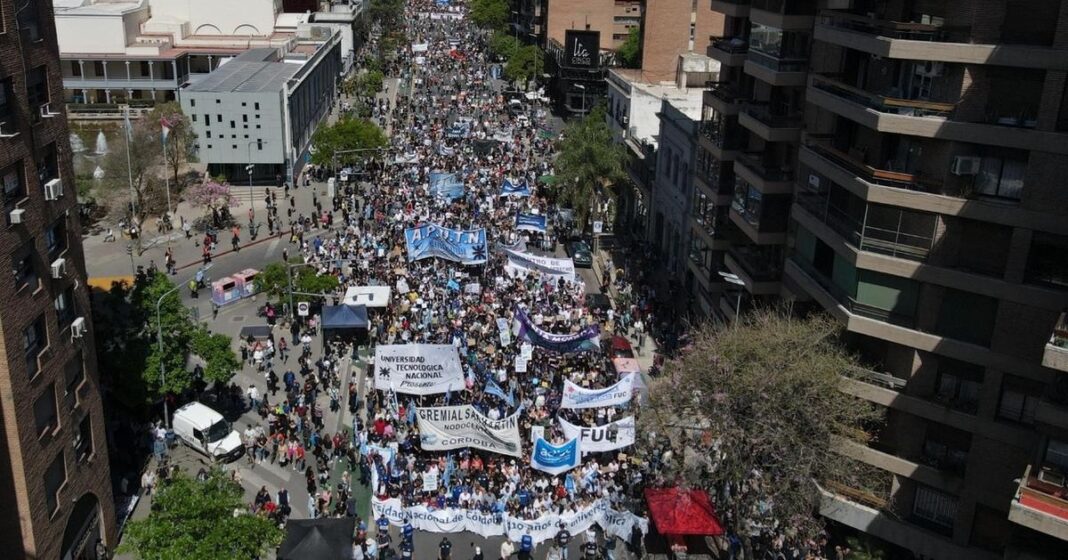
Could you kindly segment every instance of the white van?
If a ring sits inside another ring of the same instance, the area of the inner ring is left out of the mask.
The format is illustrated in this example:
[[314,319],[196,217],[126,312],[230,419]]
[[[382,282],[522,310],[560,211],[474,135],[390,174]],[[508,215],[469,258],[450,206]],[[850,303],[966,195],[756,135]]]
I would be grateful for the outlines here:
[[245,451],[240,435],[220,413],[199,402],[191,402],[175,411],[172,421],[172,428],[176,437],[192,448],[216,460],[233,460],[239,458]]

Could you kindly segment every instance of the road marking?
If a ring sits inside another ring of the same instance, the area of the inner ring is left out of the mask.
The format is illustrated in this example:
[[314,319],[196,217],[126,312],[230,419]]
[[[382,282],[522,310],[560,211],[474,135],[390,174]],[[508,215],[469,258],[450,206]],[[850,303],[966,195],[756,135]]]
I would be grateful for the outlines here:
[[268,258],[272,257],[274,253],[277,249],[281,240],[281,236],[272,241],[269,245],[265,256]]

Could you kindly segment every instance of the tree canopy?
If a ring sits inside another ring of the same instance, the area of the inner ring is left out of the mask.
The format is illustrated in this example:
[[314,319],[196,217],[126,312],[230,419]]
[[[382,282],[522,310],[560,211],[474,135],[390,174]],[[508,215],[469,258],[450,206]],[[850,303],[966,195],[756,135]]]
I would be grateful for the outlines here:
[[173,183],[177,188],[179,184],[179,172],[186,163],[196,161],[194,148],[196,141],[195,133],[190,120],[183,112],[179,103],[174,101],[158,103],[144,119],[147,126],[158,134],[158,138],[162,138],[162,128],[165,124],[169,131],[166,138],[164,161],[173,176]]
[[487,29],[502,29],[507,25],[510,13],[510,9],[507,0],[472,0],[468,3],[469,9],[469,15],[473,23],[478,26]]
[[210,179],[205,181],[198,183],[189,188],[187,192],[187,197],[191,205],[195,207],[203,207],[209,210],[227,207],[235,207],[240,205],[240,200],[232,193],[232,189],[229,183],[221,183]]
[[820,524],[812,514],[820,498],[816,484],[843,484],[853,488],[865,488],[876,480],[865,465],[845,458],[837,452],[848,438],[863,438],[864,428],[876,424],[880,416],[870,404],[840,391],[841,375],[857,365],[855,359],[837,343],[840,326],[824,314],[801,319],[771,310],[752,313],[736,326],[698,330],[692,346],[679,357],[666,362],[662,376],[649,384],[649,403],[643,409],[641,433],[648,434],[641,442],[648,453],[664,458],[664,483],[706,488],[714,498],[722,519],[740,533],[756,526],[796,529],[801,539],[814,535]]
[[490,52],[503,60],[509,60],[520,46],[520,43],[513,34],[502,31],[495,31],[491,36],[488,44]]
[[616,54],[618,60],[623,67],[628,68],[639,68],[641,65],[641,27],[632,27],[629,31],[626,39],[622,45],[617,49]]
[[403,16],[404,4],[403,0],[371,0],[368,10],[371,18],[380,23],[382,27],[388,30],[400,27],[403,21]]
[[[314,266],[300,266],[292,269],[293,279],[292,287],[295,292],[326,294],[333,292],[339,287],[340,283],[337,277],[329,274],[319,274]],[[272,262],[263,268],[254,281],[258,292],[266,294],[279,300],[288,294],[287,266],[282,262]],[[304,262],[300,257],[295,257],[290,260],[290,265]]]
[[125,203],[130,202],[130,193],[132,185],[132,197],[138,222],[141,222],[148,213],[146,195],[150,186],[150,182],[162,160],[158,122],[153,125],[145,120],[131,122],[131,130],[120,129],[119,139],[103,159],[102,167],[105,173],[103,181],[104,186]]
[[[334,153],[357,149],[366,150],[374,148],[384,148],[387,144],[387,138],[380,128],[369,120],[353,118],[344,118],[329,126],[320,126],[313,135],[312,140],[313,147],[312,162],[318,165],[328,166],[333,164]],[[337,163],[341,165],[348,165],[368,158],[373,155],[373,151],[344,153],[338,156]]]
[[525,83],[535,77],[539,68],[545,69],[543,50],[533,44],[516,48],[507,60],[504,70],[504,74],[506,78],[514,82]]
[[575,210],[579,224],[584,227],[596,200],[600,195],[604,184],[620,182],[625,176],[626,151],[623,146],[614,141],[606,120],[606,112],[603,106],[597,105],[583,120],[569,122],[557,144],[557,156],[554,166],[560,201]]
[[206,481],[200,482],[179,471],[170,482],[161,483],[153,499],[151,510],[147,518],[131,521],[126,527],[120,552],[131,553],[142,559],[191,560],[229,560],[241,558],[261,558],[282,542],[283,533],[276,523],[265,517],[248,513],[241,486],[222,471],[214,470]]

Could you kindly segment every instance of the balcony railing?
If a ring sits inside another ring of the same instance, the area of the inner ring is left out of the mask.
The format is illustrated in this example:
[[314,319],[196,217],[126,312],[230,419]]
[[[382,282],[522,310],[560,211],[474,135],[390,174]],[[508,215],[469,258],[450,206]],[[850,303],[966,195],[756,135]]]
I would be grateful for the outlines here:
[[969,34],[969,28],[953,27],[952,28],[928,24],[884,20],[857,14],[842,12],[824,12],[820,17],[820,24],[860,33],[893,39],[936,42],[959,41],[966,41]]
[[734,84],[710,81],[705,84],[710,89],[706,90],[708,94],[726,104],[743,104],[749,100],[735,88]]
[[743,143],[743,138],[738,134],[728,134],[723,129],[723,124],[712,121],[702,121],[698,129],[700,134],[712,142],[712,144],[723,150],[737,150],[741,148]]
[[938,102],[921,100],[912,100],[875,94],[849,85],[822,75],[813,75],[813,87],[850,102],[884,113],[916,117],[943,117],[948,118],[955,108],[955,103]]
[[747,60],[749,61],[777,72],[803,72],[807,71],[808,63],[808,58],[792,57],[779,57],[756,50],[750,49],[747,54]]
[[914,324],[914,316],[891,310],[882,309],[859,301],[817,270],[812,264],[796,256],[791,260],[826,291],[834,299],[852,314],[908,328],[912,328]]
[[941,188],[941,183],[910,173],[881,169],[868,165],[861,160],[835,148],[828,138],[809,135],[805,141],[805,145],[820,156],[853,175],[857,176],[869,183],[877,185],[926,192],[939,192]]
[[799,112],[787,114],[774,114],[767,106],[751,106],[746,108],[745,113],[771,128],[788,129],[801,128],[803,121],[803,115]]
[[1068,522],[1068,475],[1061,469],[1054,467],[1043,467],[1033,470],[1033,466],[1029,464],[1022,478],[1015,497],[1016,504],[1035,510],[1054,517],[1063,522]]
[[851,367],[844,372],[844,376],[854,379],[896,391],[901,391],[907,386],[907,380],[898,378],[886,373],[879,372],[874,370],[858,367]]
[[728,250],[731,256],[753,281],[758,282],[778,281],[781,277],[782,269],[779,259],[769,258],[767,256],[758,254],[746,247],[733,247]]
[[762,158],[760,152],[747,152],[738,155],[735,159],[766,181],[791,181],[794,176],[794,170],[788,167],[784,167],[765,162]]
[[748,42],[744,38],[738,37],[711,37],[711,47],[717,50],[730,54],[744,54],[748,52],[749,48]]

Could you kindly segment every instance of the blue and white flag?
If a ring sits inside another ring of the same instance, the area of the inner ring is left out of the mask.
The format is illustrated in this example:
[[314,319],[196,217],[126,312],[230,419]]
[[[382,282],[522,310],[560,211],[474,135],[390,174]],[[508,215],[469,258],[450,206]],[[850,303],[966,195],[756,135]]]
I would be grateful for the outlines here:
[[439,144],[437,152],[439,156],[451,156],[455,154],[455,148],[447,146],[444,144]]
[[531,467],[553,475],[557,475],[568,471],[578,466],[581,462],[580,442],[579,438],[573,438],[559,446],[553,445],[542,438],[537,438],[534,442],[531,458]]
[[487,378],[484,390],[486,394],[497,397],[505,402],[510,407],[514,407],[514,390],[512,395],[506,394],[503,390],[493,379]]
[[464,195],[464,183],[458,179],[454,173],[447,173],[433,172],[429,174],[429,188],[430,194],[436,198],[439,197],[447,199],[451,201]]
[[516,219],[516,229],[521,230],[534,231],[544,233],[547,228],[547,218],[542,215],[519,213]]
[[518,197],[528,197],[532,194],[528,183],[525,179],[515,182],[507,178],[503,182],[501,188],[500,197],[509,197],[513,196]]
[[590,325],[577,333],[567,334],[557,334],[544,331],[532,323],[527,315],[522,309],[516,308],[516,319],[519,324],[517,338],[549,351],[555,352],[560,354],[595,351],[600,349],[600,329],[598,324]]
[[487,261],[486,233],[484,228],[473,230],[456,230],[432,224],[426,224],[421,226],[405,230],[406,246],[409,261],[413,261],[428,258],[437,257],[467,265],[482,264]]
[[625,375],[617,383],[602,389],[587,389],[579,386],[565,379],[562,397],[560,405],[560,409],[577,409],[598,408],[621,405],[629,402],[632,396],[635,376],[633,372]]

